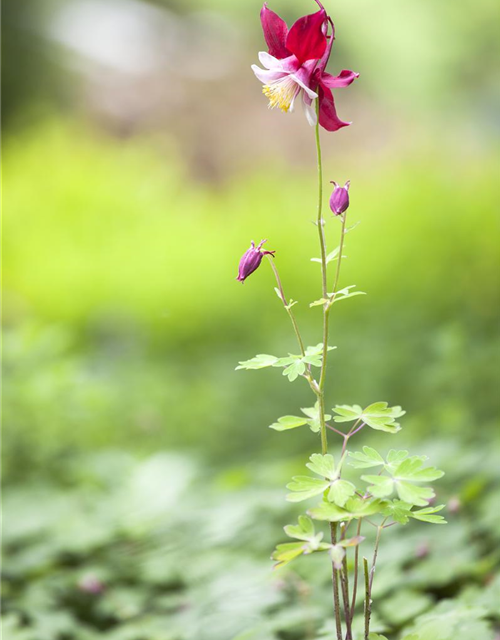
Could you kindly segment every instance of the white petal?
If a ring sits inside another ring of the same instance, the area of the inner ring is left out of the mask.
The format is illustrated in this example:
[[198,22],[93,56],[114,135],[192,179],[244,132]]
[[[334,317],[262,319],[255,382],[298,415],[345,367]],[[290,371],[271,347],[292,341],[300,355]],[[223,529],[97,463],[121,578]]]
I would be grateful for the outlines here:
[[295,74],[291,74],[291,76],[298,85],[302,87],[309,97],[313,99],[318,97],[318,94],[316,93],[301,81]]
[[313,127],[316,126],[317,122],[316,104],[313,100],[309,105],[303,100],[303,105],[307,121],[308,121],[309,125]]
[[288,74],[278,70],[264,70],[256,65],[251,65],[252,70],[256,76],[262,83],[267,84],[274,81],[278,80]]
[[282,70],[282,66],[281,61],[273,56],[266,52],[259,52],[258,57],[261,64],[267,69]]

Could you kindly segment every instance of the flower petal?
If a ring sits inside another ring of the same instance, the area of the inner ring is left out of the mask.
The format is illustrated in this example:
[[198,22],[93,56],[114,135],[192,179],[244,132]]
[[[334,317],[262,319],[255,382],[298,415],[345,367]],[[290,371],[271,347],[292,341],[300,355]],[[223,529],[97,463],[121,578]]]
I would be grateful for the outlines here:
[[286,46],[286,40],[288,33],[288,28],[285,22],[275,13],[267,8],[267,3],[264,4],[260,14],[261,22],[265,40],[268,46],[269,53],[279,59],[289,56],[290,52]]
[[289,74],[282,71],[268,70],[264,70],[256,65],[251,65],[251,68],[255,75],[262,83],[267,84],[271,83],[284,77]]
[[307,94],[304,91],[303,96],[303,105],[306,118],[310,126],[314,127],[317,123],[316,103],[311,99],[309,103],[306,99]]
[[282,70],[282,64],[280,60],[266,52],[259,52],[258,57],[260,62],[266,69],[271,70]]
[[321,10],[313,14],[302,17],[296,21],[289,31],[286,40],[286,48],[297,57],[301,64],[307,60],[320,59],[323,55],[327,45],[327,39],[323,29],[327,16],[325,10]]
[[318,94],[310,88],[311,78],[311,72],[307,68],[303,66],[298,71],[291,75],[297,84],[302,87],[307,95],[312,99],[317,98]]
[[327,73],[323,73],[321,77],[321,83],[325,86],[329,88],[336,88],[345,87],[351,84],[355,79],[359,77],[359,73],[354,72],[349,70],[342,70],[339,75],[335,77]]
[[341,128],[350,125],[351,123],[342,121],[338,118],[332,93],[328,87],[320,85],[319,88],[319,124],[326,130],[331,132],[336,131]]

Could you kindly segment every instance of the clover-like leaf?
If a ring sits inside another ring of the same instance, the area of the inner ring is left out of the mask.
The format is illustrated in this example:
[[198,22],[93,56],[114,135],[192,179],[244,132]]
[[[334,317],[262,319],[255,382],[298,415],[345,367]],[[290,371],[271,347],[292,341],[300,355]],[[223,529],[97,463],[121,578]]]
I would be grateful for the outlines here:
[[386,476],[368,475],[362,475],[361,479],[369,483],[368,490],[374,497],[382,498],[390,495],[393,493],[394,485],[394,480],[390,477]]
[[388,501],[382,511],[383,516],[391,517],[394,521],[404,525],[408,523],[412,506],[411,504],[404,502],[400,500],[395,500],[391,501]]
[[350,482],[346,480],[340,479],[336,479],[331,486],[328,495],[328,500],[334,503],[340,507],[344,507],[348,499],[355,494],[356,489],[355,485]]
[[292,382],[297,379],[301,375],[303,375],[306,369],[305,363],[303,359],[295,359],[283,370],[283,375],[288,377],[289,381]]
[[278,545],[270,558],[277,561],[273,568],[276,569],[284,566],[305,552],[305,545],[301,542],[292,542],[290,543],[283,543]]
[[348,406],[350,405],[341,405],[337,406],[332,410],[338,415],[333,418],[337,422],[362,421],[368,426],[376,430],[381,430],[390,433],[395,433],[401,429],[400,425],[396,422],[396,418],[400,417],[406,413],[399,406],[389,407],[386,402],[376,402],[363,409],[358,405]]
[[425,522],[436,524],[446,524],[447,522],[443,516],[433,515],[443,509],[445,505],[437,505],[439,506],[428,507],[411,512],[410,515],[413,518]]
[[[316,433],[320,431],[320,415],[319,402],[316,402],[314,407],[308,408],[301,408],[301,410],[308,418],[307,422],[312,432]],[[325,422],[331,419],[331,415],[325,413]]]
[[374,449],[365,445],[362,452],[349,453],[349,464],[356,468],[369,468],[384,465],[385,463],[381,455]]
[[267,367],[274,366],[278,359],[277,357],[271,355],[265,354],[259,354],[254,357],[248,360],[239,362],[239,366],[236,367],[236,370],[241,369],[259,369]]
[[274,423],[269,427],[277,431],[282,431],[296,428],[304,425],[308,423],[308,419],[296,416],[289,415],[278,418],[277,422]]
[[314,524],[310,518],[301,514],[298,519],[298,525],[286,525],[284,528],[286,534],[290,537],[296,538],[300,540],[308,541],[315,536],[315,529]]
[[315,473],[325,478],[332,480],[337,479],[337,473],[333,456],[329,454],[312,454],[309,459],[311,461],[305,466]]
[[399,497],[402,501],[407,502],[413,505],[422,506],[426,506],[431,499],[435,497],[435,491],[430,487],[420,487],[405,481],[400,481],[396,483],[396,489]]
[[328,488],[330,483],[327,481],[307,476],[295,476],[287,486],[293,493],[287,494],[286,500],[290,502],[299,502],[320,494]]

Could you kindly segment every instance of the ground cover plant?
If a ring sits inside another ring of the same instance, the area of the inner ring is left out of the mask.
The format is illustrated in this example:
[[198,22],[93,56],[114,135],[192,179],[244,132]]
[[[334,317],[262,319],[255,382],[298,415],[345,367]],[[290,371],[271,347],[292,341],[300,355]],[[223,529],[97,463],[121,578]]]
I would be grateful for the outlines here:
[[[445,519],[439,513],[445,506],[434,504],[435,492],[428,484],[442,477],[444,472],[432,466],[425,466],[427,456],[409,454],[407,450],[391,449],[385,458],[373,448],[365,445],[360,451],[349,450],[349,441],[365,427],[395,435],[401,428],[398,421],[406,412],[399,406],[390,406],[384,401],[371,402],[368,406],[336,404],[327,414],[327,360],[329,352],[337,347],[329,345],[330,314],[335,303],[364,294],[353,285],[340,288],[340,276],[346,236],[357,225],[346,226],[349,203],[349,180],[342,188],[335,181],[329,204],[332,214],[341,224],[339,245],[330,252],[327,247],[326,218],[323,213],[323,172],[319,127],[333,133],[350,124],[338,118],[331,89],[350,85],[360,74],[344,69],[336,78],[325,72],[335,37],[334,23],[318,0],[319,10],[296,21],[290,29],[282,19],[264,4],[261,13],[261,21],[268,52],[261,52],[258,57],[265,70],[253,65],[254,74],[264,83],[263,92],[268,98],[270,108],[278,107],[285,113],[292,111],[296,102],[302,99],[308,123],[314,128],[318,163],[318,199],[316,223],[319,237],[320,258],[311,258],[321,265],[321,297],[309,303],[310,308],[321,307],[323,314],[321,343],[305,347],[293,310],[297,301],[286,297],[275,261],[275,250],[264,250],[265,239],[257,247],[254,242],[241,258],[237,280],[243,283],[267,258],[276,278],[276,291],[292,324],[300,352],[280,357],[263,353],[241,362],[237,368],[253,370],[270,367],[281,368],[290,382],[304,378],[316,398],[314,406],[301,409],[302,415],[284,415],[270,427],[281,432],[307,425],[320,441],[320,453],[313,453],[305,466],[315,475],[297,475],[288,485],[287,500],[295,503],[322,496],[322,501],[298,518],[298,524],[285,525],[285,533],[295,541],[278,545],[272,556],[278,569],[302,555],[326,552],[332,564],[333,607],[337,640],[353,640],[354,615],[358,604],[358,589],[364,593],[364,640],[383,638],[370,632],[373,586],[381,536],[384,530],[395,525],[406,525],[412,519],[432,524],[446,524]],[[360,585],[360,548],[365,540],[361,529],[369,525],[377,528],[372,558],[362,557],[363,585]],[[336,459],[328,452],[328,430],[343,440]],[[346,463],[361,471],[361,477],[355,483],[342,477]],[[317,531],[314,521],[329,522],[328,540],[322,530]],[[354,555],[351,572],[348,563],[350,550]],[[329,264],[334,265],[333,276],[329,272]]]

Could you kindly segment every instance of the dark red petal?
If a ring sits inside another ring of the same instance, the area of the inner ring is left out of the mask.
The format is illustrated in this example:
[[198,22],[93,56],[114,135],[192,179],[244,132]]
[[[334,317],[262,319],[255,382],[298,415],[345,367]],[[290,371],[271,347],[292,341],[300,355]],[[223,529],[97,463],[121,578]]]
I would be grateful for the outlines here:
[[333,132],[341,128],[349,125],[350,123],[341,121],[338,117],[336,111],[333,96],[331,90],[327,87],[320,84],[319,89],[319,124],[328,131]]
[[327,73],[323,73],[321,77],[321,83],[325,86],[329,88],[336,88],[345,87],[351,84],[355,79],[359,77],[359,73],[354,72],[349,70],[342,70],[339,75],[335,77]]
[[285,22],[275,13],[267,8],[267,3],[264,4],[260,14],[261,22],[265,40],[268,46],[269,53],[276,58],[281,59],[291,55],[286,46],[286,40],[288,33],[288,28]]
[[286,41],[286,46],[288,50],[296,56],[301,63],[305,62],[306,60],[319,59],[323,56],[327,45],[327,39],[323,29],[327,17],[326,13],[323,9],[313,14],[298,19],[290,29]]

